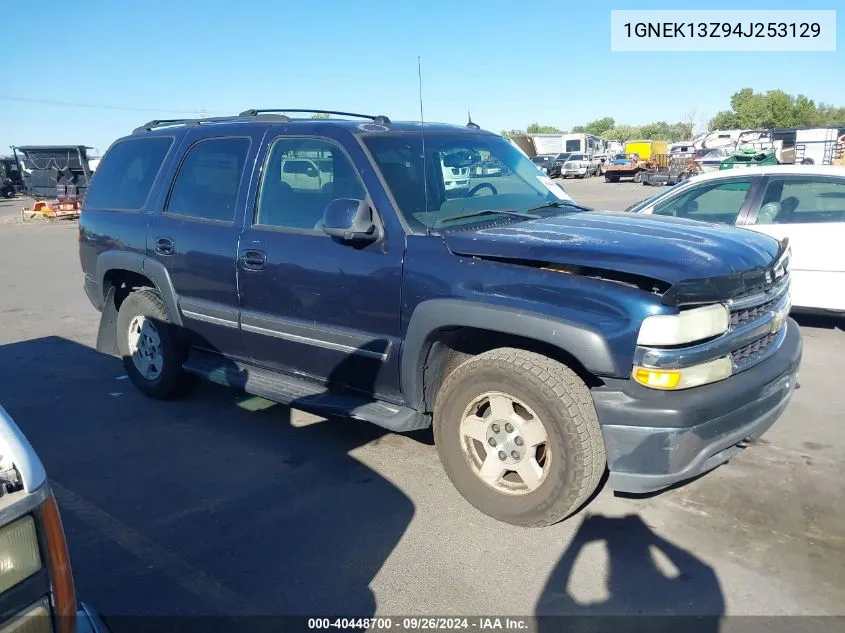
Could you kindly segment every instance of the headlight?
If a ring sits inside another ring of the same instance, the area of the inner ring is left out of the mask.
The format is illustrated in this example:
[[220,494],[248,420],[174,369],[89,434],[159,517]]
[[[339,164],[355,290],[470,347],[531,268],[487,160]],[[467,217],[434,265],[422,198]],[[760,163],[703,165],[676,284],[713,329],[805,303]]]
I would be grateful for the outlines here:
[[729,377],[732,373],[733,365],[730,357],[726,356],[708,362],[680,369],[664,370],[635,366],[632,375],[633,379],[640,384],[650,388],[666,390],[679,390],[719,381]]
[[664,346],[679,345],[701,340],[722,334],[727,331],[730,323],[730,314],[728,308],[721,304],[716,304],[684,311],[674,315],[655,315],[647,317],[643,322],[640,328],[637,344],[648,346]]
[[35,573],[42,567],[35,524],[32,516],[27,515],[1,528],[0,529],[0,593],[4,592]]

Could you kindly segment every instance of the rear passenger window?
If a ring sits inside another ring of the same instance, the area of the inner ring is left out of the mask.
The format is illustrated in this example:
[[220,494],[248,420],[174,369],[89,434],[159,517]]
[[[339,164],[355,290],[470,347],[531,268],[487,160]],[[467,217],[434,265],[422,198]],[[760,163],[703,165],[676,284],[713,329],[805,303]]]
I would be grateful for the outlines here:
[[85,209],[141,210],[145,205],[154,181],[173,142],[173,137],[162,136],[134,138],[121,141],[111,147],[103,158],[87,191],[85,202]]
[[318,139],[282,138],[276,140],[270,150],[263,174],[254,224],[259,225],[308,230],[319,229],[324,209],[328,203],[337,198],[363,199],[366,194],[355,169],[341,149],[331,142]]
[[229,222],[234,219],[235,209],[241,178],[250,144],[250,140],[246,138],[215,138],[201,141],[192,146],[186,155],[175,178],[166,211],[171,214],[195,218]]
[[779,179],[774,177],[767,186],[763,202],[755,220],[755,224],[796,224],[819,223],[845,223],[845,180],[802,178]]

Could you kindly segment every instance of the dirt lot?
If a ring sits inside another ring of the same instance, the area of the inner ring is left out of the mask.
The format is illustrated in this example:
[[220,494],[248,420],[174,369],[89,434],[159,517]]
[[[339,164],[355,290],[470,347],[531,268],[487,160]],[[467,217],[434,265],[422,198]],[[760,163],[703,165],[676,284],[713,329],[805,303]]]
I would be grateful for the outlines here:
[[[79,596],[106,614],[286,613],[321,614],[533,615],[538,613],[845,614],[845,434],[843,430],[845,333],[826,320],[802,320],[805,349],[800,386],[785,414],[763,440],[712,473],[684,486],[651,498],[618,498],[605,488],[586,511],[561,524],[537,531],[506,526],[481,515],[459,497],[440,467],[430,433],[399,437],[358,421],[322,419],[210,385],[199,385],[186,399],[165,403],[143,398],[126,380],[119,362],[93,352],[98,319],[83,292],[74,224],[21,223],[12,218],[21,200],[0,204],[0,269],[0,400],[33,442],[54,482],[68,535]],[[620,209],[656,190],[627,183],[613,184],[593,179],[564,183],[571,196],[586,205]]]

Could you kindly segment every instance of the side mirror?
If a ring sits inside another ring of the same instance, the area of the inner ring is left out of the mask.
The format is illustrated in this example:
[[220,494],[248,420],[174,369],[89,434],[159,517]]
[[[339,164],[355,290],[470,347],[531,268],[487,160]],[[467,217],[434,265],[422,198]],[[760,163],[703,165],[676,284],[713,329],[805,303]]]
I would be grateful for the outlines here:
[[324,210],[322,220],[322,230],[330,236],[347,242],[356,241],[373,241],[377,239],[378,233],[374,220],[372,208],[366,201],[346,198],[338,198],[330,202]]

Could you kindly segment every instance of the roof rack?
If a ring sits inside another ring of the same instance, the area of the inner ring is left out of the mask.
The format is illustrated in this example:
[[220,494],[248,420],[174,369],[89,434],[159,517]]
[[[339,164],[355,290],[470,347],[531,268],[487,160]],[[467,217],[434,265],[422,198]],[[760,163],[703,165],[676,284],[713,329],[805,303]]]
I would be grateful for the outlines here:
[[287,116],[272,114],[267,113],[254,115],[244,114],[233,116],[197,118],[166,119],[152,120],[134,129],[132,134],[152,130],[161,127],[165,127],[181,125],[191,126],[211,123],[241,121],[245,119],[278,122],[286,122],[290,120]]
[[274,108],[272,109],[249,109],[240,113],[240,116],[248,117],[252,117],[267,113],[298,113],[325,114],[370,119],[377,125],[390,126],[391,123],[389,117],[382,115],[372,115],[339,111],[312,109],[300,109]]

